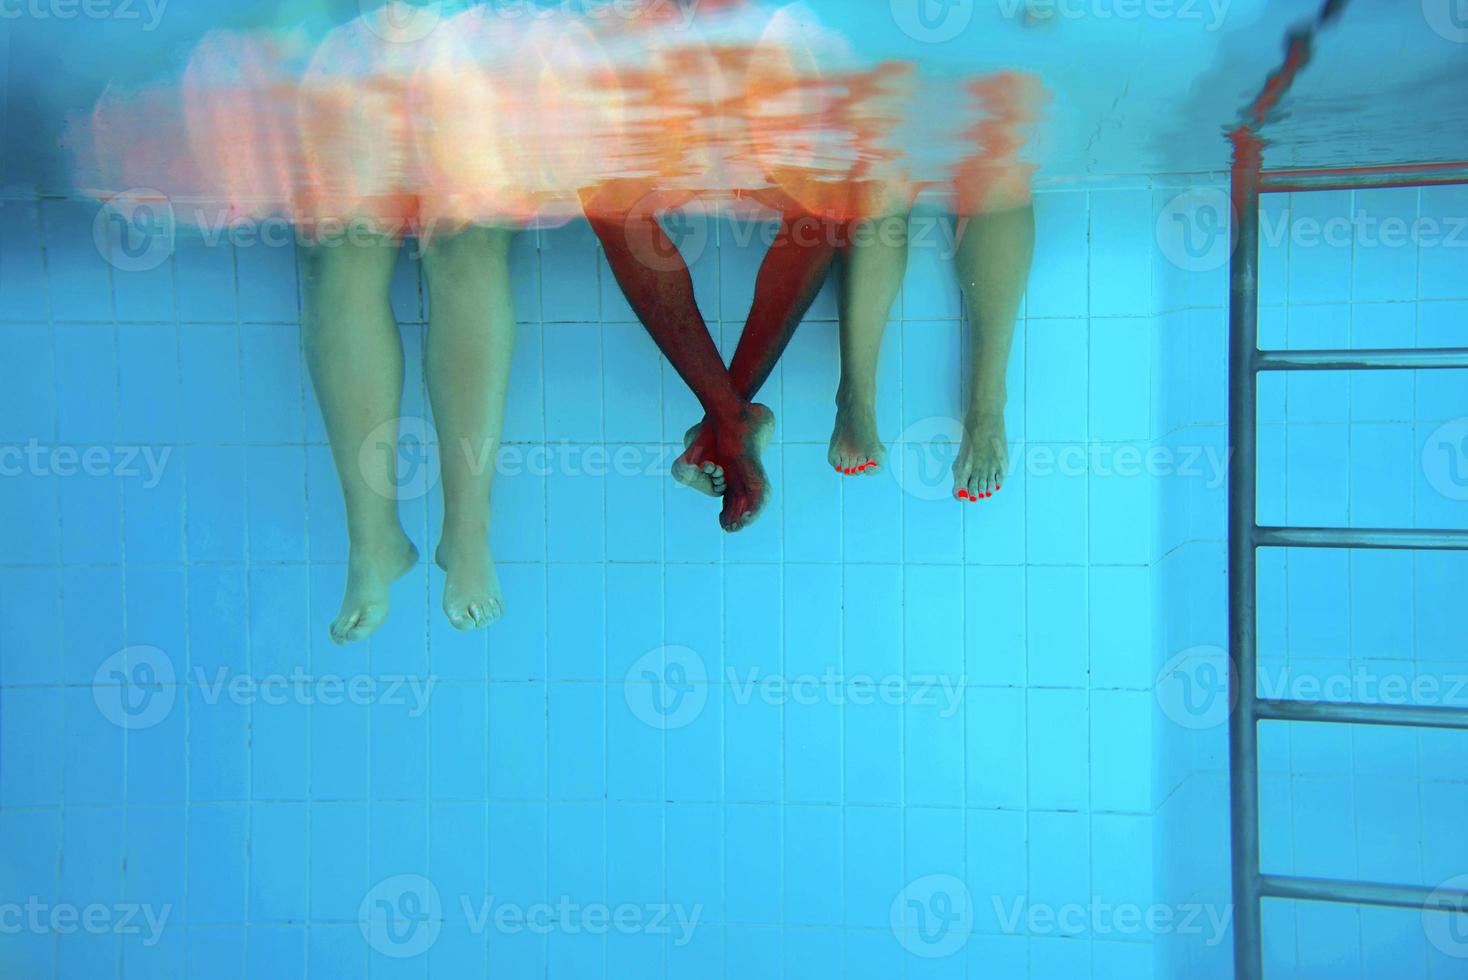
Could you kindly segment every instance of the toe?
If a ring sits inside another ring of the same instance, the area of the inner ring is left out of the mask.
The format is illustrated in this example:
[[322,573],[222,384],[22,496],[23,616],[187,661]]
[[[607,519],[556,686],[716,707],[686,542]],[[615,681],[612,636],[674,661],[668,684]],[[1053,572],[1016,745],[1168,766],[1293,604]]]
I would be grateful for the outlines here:
[[361,613],[358,609],[353,611],[341,613],[330,625],[329,630],[332,640],[339,645],[348,642],[348,637],[361,620]]
[[963,462],[955,462],[953,467],[954,481],[954,494],[957,499],[966,500],[969,496],[969,484],[972,474],[971,468]]
[[386,608],[377,604],[367,604],[360,609],[356,617],[356,621],[350,629],[344,631],[344,642],[356,642],[365,639],[372,634],[385,618]]

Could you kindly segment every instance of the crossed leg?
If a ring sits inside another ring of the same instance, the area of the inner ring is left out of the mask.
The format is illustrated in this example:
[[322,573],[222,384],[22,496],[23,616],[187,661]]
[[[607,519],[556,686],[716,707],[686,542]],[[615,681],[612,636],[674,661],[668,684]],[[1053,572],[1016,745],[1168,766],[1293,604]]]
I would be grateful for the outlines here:
[[365,639],[387,618],[389,585],[416,564],[418,553],[402,528],[398,512],[397,439],[403,376],[403,355],[398,328],[389,303],[388,288],[399,242],[384,237],[366,241],[359,239],[306,246],[300,255],[305,300],[304,341],[309,370],[322,410],[335,465],[343,493],[350,546],[345,589],[340,610],[329,626],[331,638],[339,644]]
[[[763,386],[819,292],[831,268],[841,236],[845,234],[844,225],[799,212],[783,213],[778,229],[757,275],[753,302],[728,370],[729,378],[743,398],[751,401]],[[685,436],[686,452],[674,469],[674,477],[702,492],[719,494],[723,476],[717,467],[709,471],[697,464],[709,456],[712,443],[708,417],[688,430]]]
[[[696,458],[685,453],[684,462],[723,482],[720,524],[727,531],[737,531],[755,521],[768,501],[771,488],[759,455],[773,428],[773,415],[765,406],[751,403],[734,385],[695,302],[691,274],[676,246],[659,225],[654,208],[634,190],[614,184],[583,194],[583,207],[622,290],[654,341],[703,406],[709,423],[708,443]],[[638,203],[626,204],[629,194]]]
[[427,386],[439,440],[444,507],[443,529],[434,559],[446,575],[442,606],[451,624],[462,631],[485,626],[503,616],[504,602],[489,545],[491,491],[504,418],[515,325],[508,269],[508,251],[515,232],[505,228],[471,227],[455,234],[433,239],[424,251],[423,260],[429,295],[429,322],[425,358]]

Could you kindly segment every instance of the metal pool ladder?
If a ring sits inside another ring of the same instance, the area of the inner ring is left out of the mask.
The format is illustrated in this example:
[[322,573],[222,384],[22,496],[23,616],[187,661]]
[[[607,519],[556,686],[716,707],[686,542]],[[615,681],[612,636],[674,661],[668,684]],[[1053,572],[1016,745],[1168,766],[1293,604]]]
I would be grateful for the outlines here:
[[1256,570],[1258,548],[1330,548],[1424,550],[1468,550],[1468,530],[1438,530],[1272,527],[1257,524],[1257,391],[1260,371],[1333,371],[1468,368],[1468,349],[1326,350],[1260,351],[1258,345],[1259,198],[1264,193],[1468,183],[1468,163],[1264,172],[1257,161],[1235,163],[1232,186],[1238,235],[1230,266],[1229,369],[1228,595],[1232,698],[1229,729],[1235,980],[1263,980],[1262,903],[1265,898],[1302,900],[1463,913],[1468,911],[1468,891],[1357,881],[1307,878],[1263,873],[1260,863],[1258,724],[1264,721],[1358,724],[1468,730],[1468,708],[1262,699],[1257,694]]

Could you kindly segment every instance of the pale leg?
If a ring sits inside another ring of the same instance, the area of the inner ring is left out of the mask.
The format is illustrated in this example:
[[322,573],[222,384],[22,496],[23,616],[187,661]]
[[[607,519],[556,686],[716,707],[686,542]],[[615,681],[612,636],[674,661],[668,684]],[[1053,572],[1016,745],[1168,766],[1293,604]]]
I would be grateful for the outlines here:
[[467,630],[487,625],[504,615],[504,602],[489,546],[490,502],[495,466],[502,431],[515,327],[507,258],[513,230],[475,227],[432,241],[423,258],[429,293],[429,325],[425,360],[428,389],[439,441],[445,519],[435,561],[446,573],[442,607],[454,627]]
[[1009,465],[1004,419],[1007,396],[1006,376],[1019,308],[1029,276],[1035,241],[1034,208],[1026,206],[972,216],[960,238],[956,261],[970,326],[972,352],[969,397],[965,412],[962,443],[955,466],[954,496],[970,501],[985,498],[1000,488]]
[[908,217],[902,215],[864,221],[853,230],[851,243],[844,249],[839,298],[841,377],[836,399],[837,412],[828,458],[834,469],[847,474],[877,472],[885,461],[885,451],[878,434],[875,405],[878,362],[884,332],[905,274],[908,260]]
[[365,639],[386,619],[389,605],[388,586],[416,563],[418,553],[402,529],[398,513],[397,443],[403,369],[401,340],[388,298],[388,287],[398,247],[395,240],[380,238],[364,244],[360,239],[305,247],[300,254],[305,300],[304,344],[311,376],[322,412],[345,503],[350,550],[344,596],[340,610],[329,627],[337,644]]

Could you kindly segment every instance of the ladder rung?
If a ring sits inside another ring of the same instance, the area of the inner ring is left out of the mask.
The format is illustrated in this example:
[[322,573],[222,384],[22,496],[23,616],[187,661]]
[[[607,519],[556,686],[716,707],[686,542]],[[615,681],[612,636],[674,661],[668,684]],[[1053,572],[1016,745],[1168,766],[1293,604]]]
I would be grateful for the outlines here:
[[1261,371],[1288,370],[1321,370],[1332,371],[1386,369],[1468,368],[1468,348],[1424,348],[1417,349],[1307,350],[1278,350],[1258,351],[1254,361],[1255,369]]
[[1287,721],[1359,724],[1468,730],[1468,708],[1367,703],[1298,701],[1294,700],[1260,700],[1255,703],[1255,718],[1262,721]]
[[1259,888],[1262,897],[1305,900],[1461,913],[1468,908],[1468,891],[1450,888],[1431,888],[1424,886],[1396,885],[1275,875],[1260,875]]
[[1347,548],[1413,550],[1468,550],[1468,530],[1435,530],[1277,527],[1255,527],[1254,542],[1257,547]]

